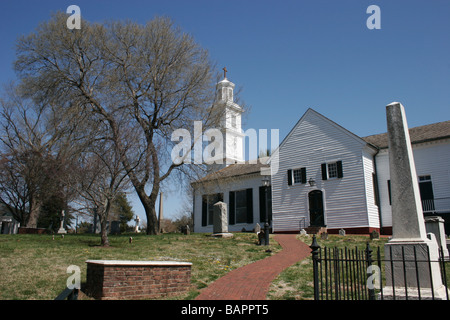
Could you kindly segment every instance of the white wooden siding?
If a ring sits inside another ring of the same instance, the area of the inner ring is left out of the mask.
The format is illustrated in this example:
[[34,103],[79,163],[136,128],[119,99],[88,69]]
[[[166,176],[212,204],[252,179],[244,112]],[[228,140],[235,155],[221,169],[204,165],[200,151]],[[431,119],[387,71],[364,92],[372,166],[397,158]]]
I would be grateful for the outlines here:
[[[278,150],[279,164],[279,171],[272,174],[273,232],[294,231],[299,230],[299,222],[306,216],[306,226],[309,225],[308,193],[316,188],[323,191],[325,223],[329,228],[369,227],[365,190],[366,190],[362,150],[366,144],[364,141],[313,110],[308,110],[285,139]],[[306,167],[307,179],[313,178],[316,182],[316,187],[312,188],[308,184],[288,186],[287,175],[287,170],[300,167]],[[323,181],[321,174],[321,164],[342,160],[343,168],[343,178]]]
[[241,231],[244,227],[247,231],[255,228],[257,222],[262,226],[260,219],[259,196],[259,187],[262,186],[262,180],[261,175],[255,174],[253,175],[239,178],[210,182],[203,186],[197,185],[194,192],[194,232],[213,232],[213,225],[202,226],[202,195],[207,194],[223,193],[223,202],[227,204],[227,212],[229,215],[229,192],[251,188],[253,189],[252,197],[253,199],[253,223],[250,224],[246,223],[237,223],[233,225],[228,225],[228,230],[231,232]]
[[[437,142],[418,144],[412,144],[417,176],[430,175],[432,183],[436,211],[450,211],[450,139]],[[382,220],[382,225],[387,227],[392,226],[392,216],[391,207],[389,203],[389,199],[387,182],[390,178],[389,169],[389,154],[387,149],[383,149],[376,157],[381,204]]]

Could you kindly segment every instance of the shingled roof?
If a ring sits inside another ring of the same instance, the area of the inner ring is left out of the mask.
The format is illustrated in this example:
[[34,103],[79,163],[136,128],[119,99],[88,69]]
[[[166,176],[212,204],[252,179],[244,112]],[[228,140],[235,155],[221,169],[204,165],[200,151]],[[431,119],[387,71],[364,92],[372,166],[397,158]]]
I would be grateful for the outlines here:
[[195,183],[199,183],[209,181],[242,176],[250,174],[259,173],[263,167],[269,168],[269,165],[258,161],[258,163],[254,164],[244,163],[240,163],[232,164],[222,169],[212,173],[194,182]]
[[[410,137],[412,145],[414,144],[450,138],[450,120],[448,121],[440,122],[422,126],[411,128],[409,130]],[[371,144],[376,146],[381,149],[388,148],[388,137],[387,133],[382,133],[361,138]]]

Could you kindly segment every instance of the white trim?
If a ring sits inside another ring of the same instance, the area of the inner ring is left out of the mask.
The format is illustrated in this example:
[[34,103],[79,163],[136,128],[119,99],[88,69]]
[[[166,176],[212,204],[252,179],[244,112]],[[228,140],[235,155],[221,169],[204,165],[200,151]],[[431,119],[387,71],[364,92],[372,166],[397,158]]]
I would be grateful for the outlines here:
[[86,260],[86,263],[104,265],[117,265],[124,266],[122,265],[138,266],[142,266],[146,265],[151,266],[179,266],[181,265],[190,266],[193,264],[189,262],[169,261],[146,261],[124,260]]

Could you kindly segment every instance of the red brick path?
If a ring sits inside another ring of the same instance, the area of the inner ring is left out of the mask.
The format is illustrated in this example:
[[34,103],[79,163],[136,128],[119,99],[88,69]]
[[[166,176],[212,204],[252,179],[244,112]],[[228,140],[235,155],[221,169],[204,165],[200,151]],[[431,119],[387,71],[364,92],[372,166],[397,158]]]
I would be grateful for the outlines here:
[[223,276],[201,291],[200,295],[195,300],[265,300],[271,283],[282,270],[305,258],[310,254],[311,250],[308,245],[296,239],[296,234],[278,234],[273,238],[284,248],[279,252],[271,256],[232,271]]

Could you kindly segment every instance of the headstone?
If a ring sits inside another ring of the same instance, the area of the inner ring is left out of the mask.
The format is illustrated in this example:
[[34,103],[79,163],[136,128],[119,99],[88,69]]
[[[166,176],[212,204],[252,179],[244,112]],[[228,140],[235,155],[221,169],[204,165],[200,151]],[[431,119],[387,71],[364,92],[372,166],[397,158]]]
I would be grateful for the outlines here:
[[190,229],[189,225],[185,225],[187,226],[182,226],[181,228],[181,232],[185,235],[190,235]]
[[213,232],[212,237],[233,238],[233,234],[228,232],[228,223],[227,204],[223,202],[218,202],[212,207],[214,207],[213,216]]
[[140,219],[138,215],[137,214],[135,220],[134,218],[135,224],[134,232],[136,233],[139,233],[140,231],[139,232],[139,227]]
[[444,226],[445,221],[442,217],[438,216],[428,216],[430,217],[425,217],[425,224],[427,233],[433,233],[435,236],[438,243],[440,250],[441,248],[445,259],[449,257],[449,252],[447,247],[445,231]]
[[255,230],[255,233],[258,234],[261,230],[261,225],[260,227],[259,223],[257,223],[254,230]]
[[344,229],[340,229],[339,231],[339,235],[341,236],[345,236],[346,235],[346,231]]
[[[445,286],[443,286],[438,262],[427,263],[428,253],[431,261],[438,261],[438,249],[437,242],[427,237],[420,197],[415,166],[406,118],[403,106],[396,101],[386,106],[386,111],[389,145],[389,162],[391,186],[392,212],[392,225],[393,233],[392,238],[385,246],[385,259],[394,261],[385,264],[386,274],[386,286],[383,290],[384,300],[395,296],[396,299],[415,299],[419,298],[417,289],[420,283],[420,294],[422,299],[432,298],[433,294],[435,299],[446,299]],[[406,260],[412,262],[402,262]]]
[[303,235],[307,235],[307,231],[306,230],[302,228],[300,231],[300,234]]
[[264,245],[266,244],[265,237],[265,233],[263,228],[261,231],[257,233],[258,237],[258,245]]
[[120,221],[116,220],[115,221],[111,221],[111,226],[110,233],[116,235],[120,234],[121,233],[120,230]]
[[63,210],[62,209],[60,220],[60,227],[58,231],[57,230],[57,234],[66,234],[67,232],[64,228],[63,224],[64,224],[65,211]]
[[374,230],[370,233],[370,239],[372,240],[381,238],[380,237],[380,235],[378,231]]

